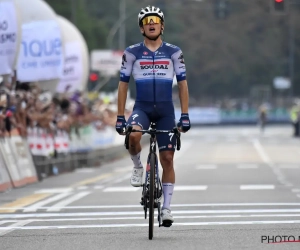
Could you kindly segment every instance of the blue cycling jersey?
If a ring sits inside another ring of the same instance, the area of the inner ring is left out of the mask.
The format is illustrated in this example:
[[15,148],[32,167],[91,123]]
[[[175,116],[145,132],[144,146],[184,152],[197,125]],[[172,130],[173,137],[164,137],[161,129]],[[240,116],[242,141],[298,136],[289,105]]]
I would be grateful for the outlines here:
[[150,51],[143,42],[130,46],[124,51],[120,73],[120,81],[129,82],[131,74],[132,74],[136,83],[136,102],[168,102],[172,101],[172,88],[174,75],[176,75],[177,81],[181,81],[186,79],[186,72],[184,60],[182,52],[180,48],[171,44],[163,42],[161,46],[154,52]]

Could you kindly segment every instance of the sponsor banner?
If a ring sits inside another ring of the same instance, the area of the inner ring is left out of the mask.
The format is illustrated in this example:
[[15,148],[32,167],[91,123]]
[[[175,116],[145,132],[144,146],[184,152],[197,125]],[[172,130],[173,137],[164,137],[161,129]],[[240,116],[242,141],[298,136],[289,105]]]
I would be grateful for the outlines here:
[[30,154],[27,142],[24,140],[19,136],[13,136],[9,138],[10,147],[16,162],[20,176],[25,183],[26,184],[33,183],[37,181],[37,177],[36,172],[32,158],[31,154]]
[[0,75],[9,74],[13,73],[14,67],[14,62],[16,57],[17,51],[17,36],[18,31],[16,11],[13,2],[0,2]]
[[61,92],[60,93],[64,92],[67,86],[70,85],[70,87],[68,91],[73,92],[78,89],[80,88],[82,76],[83,74],[82,62],[82,58],[81,54],[82,50],[80,43],[81,42],[75,41],[73,42],[69,42],[65,43],[64,50],[64,63],[63,74],[61,80],[58,85],[57,90],[57,92]]
[[17,69],[18,73],[17,76],[19,81],[36,81],[56,79],[61,78],[63,70],[63,54],[62,41],[59,27],[56,21],[52,21],[40,21],[22,24],[22,41],[18,61]]
[[6,190],[11,188],[12,186],[9,175],[7,171],[7,167],[3,158],[1,152],[0,153],[0,192],[2,192]]
[[71,134],[70,149],[71,152],[86,152],[98,149],[102,149],[112,147],[118,145],[122,145],[124,142],[125,137],[121,138],[124,140],[121,140],[116,138],[117,132],[116,132],[114,127],[112,127],[108,126],[101,130],[97,130],[93,125],[89,125],[79,129],[79,136],[75,134],[74,130]]
[[[189,116],[191,123],[191,125],[196,124],[219,124],[221,121],[221,114],[220,109],[216,108],[204,108],[193,107],[189,108]],[[181,109],[179,108],[175,108],[175,114],[176,120],[177,122],[180,118],[181,114]]]
[[5,140],[1,141],[0,146],[0,147],[4,161],[5,161],[6,166],[8,166],[8,171],[11,178],[11,181],[14,187],[18,187],[22,186],[26,184],[21,175],[19,171],[17,163],[16,163],[14,155],[11,149],[9,144],[9,140],[6,138]]
[[123,52],[122,51],[104,50],[95,50],[91,52],[91,70],[98,71],[99,71],[102,76],[115,76],[119,73],[122,61]]

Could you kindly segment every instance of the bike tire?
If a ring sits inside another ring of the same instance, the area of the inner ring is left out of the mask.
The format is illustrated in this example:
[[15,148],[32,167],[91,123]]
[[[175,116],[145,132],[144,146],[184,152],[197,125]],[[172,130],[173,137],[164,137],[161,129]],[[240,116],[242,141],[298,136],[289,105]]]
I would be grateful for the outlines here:
[[150,156],[150,178],[149,197],[149,238],[151,241],[153,237],[154,225],[154,203],[155,199],[154,195],[155,185],[155,170],[156,160],[156,156],[153,152]]

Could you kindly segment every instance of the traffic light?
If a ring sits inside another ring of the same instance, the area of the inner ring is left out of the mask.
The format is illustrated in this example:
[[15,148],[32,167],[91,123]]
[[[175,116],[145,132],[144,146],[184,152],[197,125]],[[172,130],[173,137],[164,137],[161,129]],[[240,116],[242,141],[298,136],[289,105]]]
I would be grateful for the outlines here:
[[88,91],[90,91],[94,89],[95,87],[99,82],[100,76],[99,77],[99,72],[97,71],[90,71],[89,75],[88,84]]
[[273,0],[274,4],[274,10],[277,11],[284,11],[285,9],[285,0]]

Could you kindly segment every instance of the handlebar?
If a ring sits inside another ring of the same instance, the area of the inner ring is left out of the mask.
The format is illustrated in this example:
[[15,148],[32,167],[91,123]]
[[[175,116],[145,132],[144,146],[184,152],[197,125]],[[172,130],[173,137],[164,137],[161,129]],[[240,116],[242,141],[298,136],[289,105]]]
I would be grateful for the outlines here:
[[181,143],[180,138],[181,134],[177,127],[172,128],[174,129],[168,130],[159,130],[153,129],[151,128],[147,130],[140,129],[132,129],[134,128],[130,125],[128,125],[125,132],[126,135],[125,140],[125,145],[126,149],[129,149],[129,137],[130,133],[135,132],[146,133],[151,135],[155,135],[161,133],[174,133],[175,137],[176,135],[176,140],[177,150],[180,150],[181,146]]

